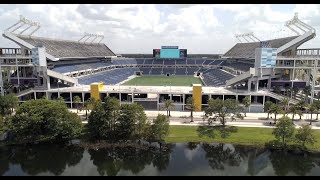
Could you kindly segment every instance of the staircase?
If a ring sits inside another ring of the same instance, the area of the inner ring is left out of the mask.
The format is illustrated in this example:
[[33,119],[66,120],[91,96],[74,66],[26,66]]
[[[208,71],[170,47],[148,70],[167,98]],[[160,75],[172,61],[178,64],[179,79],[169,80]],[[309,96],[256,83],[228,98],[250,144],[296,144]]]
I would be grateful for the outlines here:
[[289,97],[278,94],[272,92],[267,90],[262,90],[264,91],[268,94],[267,95],[271,97],[276,99],[281,100],[285,98],[288,98],[289,99],[289,103],[296,104],[300,101]]
[[78,79],[73,78],[62,74],[51,70],[47,69],[47,75],[58,79],[72,83],[75,85],[79,84],[78,83]]
[[20,97],[26,95],[30,93],[33,93],[34,92],[34,88],[29,88],[31,89],[28,89],[21,91],[15,95],[18,97]]
[[250,68],[250,70],[240,75],[236,76],[233,78],[226,81],[226,86],[229,86],[244,80],[249,78],[253,75],[255,74],[255,70],[254,68]]
[[282,46],[277,49],[277,54],[278,54],[285,51],[295,45],[298,47],[299,46],[305,42],[315,37],[315,33],[311,30],[307,32],[300,36],[299,36],[288,43],[286,43],[286,44]]

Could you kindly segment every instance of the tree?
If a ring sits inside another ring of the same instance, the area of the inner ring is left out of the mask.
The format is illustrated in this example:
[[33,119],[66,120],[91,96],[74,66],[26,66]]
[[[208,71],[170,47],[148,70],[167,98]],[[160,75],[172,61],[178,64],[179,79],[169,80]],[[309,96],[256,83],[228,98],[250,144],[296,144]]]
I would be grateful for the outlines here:
[[305,102],[307,102],[308,98],[309,95],[311,91],[311,87],[309,86],[305,86],[303,90],[303,91],[305,95]]
[[193,97],[188,97],[186,101],[186,107],[185,105],[186,109],[189,109],[191,114],[190,117],[191,117],[191,121],[189,122],[193,122],[193,111],[195,111],[197,106],[195,102]]
[[310,126],[308,125],[302,125],[298,130],[298,131],[295,137],[296,137],[296,140],[301,143],[302,146],[305,147],[305,144],[309,144],[313,145],[316,142],[314,134],[313,135],[312,130]]
[[296,97],[297,93],[298,95],[299,89],[299,88],[295,86],[292,88],[293,96],[295,99]]
[[159,142],[160,146],[160,150],[161,148],[162,142],[163,142],[165,138],[169,133],[169,121],[166,117],[165,115],[159,114],[158,114],[157,118],[153,120],[153,124],[152,124],[151,128],[154,135],[154,137],[153,137],[155,141]]
[[288,114],[289,110],[289,99],[287,98],[283,98],[280,102],[280,104],[283,109],[283,113]]
[[298,106],[290,106],[289,111],[292,115],[292,122],[294,120],[294,116],[300,112],[297,111],[299,111],[297,107]]
[[267,112],[268,116],[267,119],[269,119],[269,116],[272,111],[271,112],[271,108],[274,103],[270,101],[266,101],[264,104],[264,111]]
[[[250,98],[251,97],[247,96],[243,99],[243,103],[244,105],[248,110],[249,105],[250,107],[251,102]],[[246,110],[244,116],[246,117]]]
[[318,120],[318,117],[320,109],[320,100],[317,100],[313,102],[315,108],[316,116],[316,120]]
[[62,103],[60,104],[65,104],[65,100],[64,99],[61,95],[58,99],[57,97],[57,102]]
[[79,108],[82,101],[80,97],[78,96],[74,96],[73,98],[73,102],[76,106],[77,112],[78,113]]
[[239,102],[233,99],[228,99],[224,101],[220,99],[209,99],[208,103],[208,107],[205,110],[205,116],[208,120],[208,123],[211,124],[213,119],[214,121],[218,119],[219,119],[222,126],[225,126],[226,120],[228,118],[232,119],[230,120],[243,119],[243,115],[241,114],[242,108],[239,104]]
[[286,96],[290,97],[288,96],[290,96],[289,91],[290,93],[290,88],[292,87],[289,86],[285,86],[285,90]]
[[274,88],[274,92],[277,94],[280,94],[281,92],[281,88],[279,86],[275,86]]
[[8,104],[7,103],[9,110],[10,108],[10,115],[11,115],[13,111],[17,106],[18,108],[19,102],[18,96],[17,98],[14,94],[9,94],[7,95],[6,96],[7,100]]
[[273,135],[274,133],[275,137],[277,140],[282,142],[282,146],[285,147],[288,141],[293,137],[294,131],[295,129],[293,124],[290,118],[286,116],[283,116],[283,117],[279,119],[279,121],[276,125],[275,129],[273,131]]
[[13,94],[7,94],[9,95],[1,96],[0,97],[0,115],[4,116],[11,115],[13,111],[17,106],[18,108],[19,103],[19,99]]
[[93,97],[90,97],[89,99],[84,102],[84,108],[86,112],[86,120],[88,117],[88,112],[87,114],[88,110],[92,110],[94,108],[96,101]]
[[144,112],[144,107],[138,104],[134,103],[132,104],[123,104],[121,107],[120,113],[117,124],[116,125],[117,130],[116,131],[118,137],[122,140],[127,140],[136,138],[138,139],[142,138],[143,131],[144,131],[147,118],[145,113]]
[[300,111],[300,114],[298,113],[300,117],[300,119],[299,117],[300,121],[303,114],[302,112],[305,110],[306,104],[303,100],[299,101],[295,106],[297,107],[298,111],[299,113]]
[[135,115],[136,114],[134,121],[135,123],[135,138],[139,139],[139,140],[144,138],[144,134],[147,129],[148,125],[147,121],[147,117],[144,111],[144,110],[143,106],[138,104],[134,104],[134,105],[136,109]]
[[173,103],[174,103],[172,100],[168,99],[164,101],[164,108],[167,112],[167,117],[171,116],[170,113],[171,110],[175,107]]
[[4,132],[5,128],[3,120],[3,118],[4,117],[0,116],[0,134],[2,134]]
[[4,82],[3,84],[3,88],[6,93],[7,94],[12,93],[13,89],[13,84],[9,82]]
[[[227,137],[232,133],[237,132],[237,128],[233,126],[225,126],[227,118],[229,118],[233,121],[237,119],[243,119],[243,115],[240,113],[243,111],[243,107],[239,105],[239,102],[234,99],[228,99],[224,101],[220,99],[209,99],[208,103],[208,107],[205,109],[205,113],[204,118],[208,120],[208,124],[207,125],[199,126],[197,130],[199,137],[206,136],[210,138],[214,138],[217,134],[216,132],[220,133],[221,138],[225,138]],[[217,120],[219,120],[221,125],[214,125],[213,122]]]
[[120,104],[119,100],[113,97],[108,96],[104,98],[104,104],[103,104],[99,101],[95,103],[94,107],[89,116],[88,121],[88,127],[89,133],[91,138],[97,139],[101,139],[116,140],[116,125],[118,121],[118,119],[120,115]]
[[9,123],[9,129],[12,131],[14,139],[18,142],[24,143],[47,142],[56,142],[54,141],[64,142],[67,140],[77,137],[81,133],[82,125],[80,118],[76,114],[69,111],[67,107],[58,102],[45,99],[38,99],[36,100],[30,100],[24,103],[20,106],[18,108],[15,115],[11,119]]
[[311,114],[310,125],[312,125],[312,116],[314,112],[315,112],[317,108],[316,109],[316,104],[314,103],[310,104],[308,106],[308,112]]
[[283,109],[277,104],[272,104],[271,109],[271,114],[272,112],[275,116],[274,121],[275,124],[277,120],[277,115],[283,113]]

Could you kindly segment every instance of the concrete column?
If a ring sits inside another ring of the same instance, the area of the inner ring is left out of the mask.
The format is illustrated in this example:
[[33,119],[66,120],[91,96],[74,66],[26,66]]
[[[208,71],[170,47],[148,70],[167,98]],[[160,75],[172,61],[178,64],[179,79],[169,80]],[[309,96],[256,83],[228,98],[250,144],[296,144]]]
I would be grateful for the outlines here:
[[193,84],[193,92],[192,96],[195,102],[196,106],[196,111],[200,112],[201,111],[202,99],[202,86],[199,84]]
[[252,81],[250,80],[248,80],[248,92],[252,91],[251,90],[251,87]]
[[70,96],[71,108],[73,108],[73,102],[72,93],[70,91]]
[[46,75],[47,88],[48,90],[51,89],[50,82],[50,77]]
[[255,90],[257,93],[259,85],[259,80],[257,79],[256,81]]
[[183,104],[182,108],[183,112],[185,110],[184,105],[185,107],[185,94],[183,94],[183,96],[182,94],[183,100],[182,104]]
[[[160,94],[157,94],[157,109],[158,111],[160,110],[160,104],[159,104]],[[171,96],[170,96],[171,97]],[[171,99],[171,98],[170,98]]]
[[4,96],[3,82],[2,72],[1,63],[0,61],[0,87],[1,95]]
[[[251,100],[252,96],[250,95],[249,94],[250,104],[251,102]],[[248,111],[251,112],[251,103],[250,105]]]

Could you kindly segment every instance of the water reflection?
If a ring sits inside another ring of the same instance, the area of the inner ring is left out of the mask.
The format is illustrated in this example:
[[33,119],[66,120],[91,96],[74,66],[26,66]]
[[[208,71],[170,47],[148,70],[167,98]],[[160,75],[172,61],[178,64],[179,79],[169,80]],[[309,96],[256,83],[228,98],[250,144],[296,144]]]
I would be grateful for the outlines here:
[[41,145],[37,146],[25,146],[9,148],[5,148],[3,153],[1,149],[1,161],[3,158],[6,162],[10,162],[13,165],[20,165],[23,172],[29,175],[38,175],[39,173],[48,172],[54,175],[60,175],[63,173],[67,166],[73,166],[77,165],[83,156],[84,149],[78,146],[70,146],[48,145]]
[[93,149],[89,150],[89,154],[91,155],[91,160],[93,160],[93,165],[97,166],[97,170],[100,175],[116,176],[121,169],[130,171],[134,174],[137,174],[144,169],[146,165],[152,165],[157,168],[160,172],[166,169],[169,163],[170,158],[170,154],[173,146],[172,144],[168,144],[164,146],[162,150],[161,150],[153,146],[142,145],[139,148],[130,146],[128,147],[115,147],[103,148],[95,150]]
[[320,154],[295,154],[276,151],[271,151],[259,148],[255,148],[250,146],[237,146],[229,144],[205,143],[191,143],[165,144],[161,150],[156,146],[151,146],[147,145],[123,147],[115,146],[88,149],[75,145],[69,146],[49,145],[0,147],[0,175],[106,175],[110,176],[121,175],[320,175]]

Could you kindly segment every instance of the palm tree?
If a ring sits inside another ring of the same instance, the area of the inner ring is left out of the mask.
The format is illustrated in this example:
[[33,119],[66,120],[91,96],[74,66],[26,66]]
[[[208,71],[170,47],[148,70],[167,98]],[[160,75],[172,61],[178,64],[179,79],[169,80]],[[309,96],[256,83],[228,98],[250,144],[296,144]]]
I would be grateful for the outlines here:
[[95,105],[96,101],[93,97],[91,97],[85,101],[84,104],[84,108],[86,112],[86,120],[88,116],[88,115],[87,111],[88,113],[88,111],[93,109]]
[[310,122],[310,126],[312,123],[312,116],[313,114],[316,110],[316,104],[314,103],[310,104],[309,103],[308,110],[309,114],[310,112],[311,117]]
[[271,112],[271,107],[274,103],[270,101],[266,101],[264,104],[264,111],[267,112],[268,115],[267,119],[269,119],[269,116]]
[[288,114],[289,108],[289,99],[287,98],[283,98],[280,103],[280,104],[282,107],[285,114]]
[[62,104],[66,103],[65,102],[64,98],[61,96],[58,98],[57,97],[57,101]]
[[297,109],[300,111],[300,114],[298,113],[300,117],[299,119],[301,120],[302,114],[304,113],[302,113],[304,110],[306,106],[306,103],[302,100],[300,101],[296,104]]
[[305,86],[303,90],[303,91],[305,95],[305,102],[307,102],[308,97],[311,91],[311,87],[309,86]]
[[4,82],[3,84],[3,88],[4,90],[7,94],[12,92],[13,90],[13,84],[9,82]]
[[170,111],[176,106],[172,103],[174,103],[172,100],[168,99],[164,101],[164,107],[163,107],[167,112],[167,117],[171,116]]
[[299,92],[299,88],[295,86],[292,88],[293,96],[295,99],[298,92]]
[[316,110],[315,109],[316,116],[316,120],[318,120],[318,118],[320,107],[320,100],[317,100],[313,102],[314,106]]
[[[251,97],[247,96],[243,99],[243,103],[244,105],[248,110],[249,105],[250,107],[251,102],[250,98]],[[246,117],[246,110],[244,116]]]
[[298,106],[290,106],[289,111],[291,114],[292,112],[292,122],[294,120],[294,116],[300,112],[297,111],[299,111],[297,107]]
[[281,88],[279,86],[275,86],[274,88],[274,92],[277,94],[280,94],[281,92]]
[[291,87],[289,86],[285,86],[285,92],[286,96],[289,96],[289,92]]
[[279,114],[283,113],[283,109],[277,104],[273,104],[271,107],[271,111],[275,116],[274,123],[276,123],[276,122],[277,118],[276,120],[278,114]]
[[190,110],[191,116],[190,114],[191,120],[190,122],[193,122],[193,111],[197,110],[196,109],[196,105],[193,97],[188,97],[186,101],[186,108]]
[[74,96],[73,98],[73,102],[76,106],[77,112],[78,113],[80,102],[81,104],[81,98],[78,96]]

